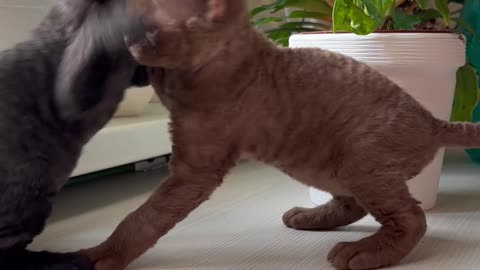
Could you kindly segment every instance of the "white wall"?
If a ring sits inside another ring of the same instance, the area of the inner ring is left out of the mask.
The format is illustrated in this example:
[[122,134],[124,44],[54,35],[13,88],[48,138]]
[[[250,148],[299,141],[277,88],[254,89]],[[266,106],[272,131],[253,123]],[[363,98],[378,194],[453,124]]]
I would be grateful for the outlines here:
[[42,20],[54,0],[0,0],[0,50],[7,48],[22,40],[24,40],[32,29]]
[[[45,15],[55,0],[0,0],[0,50],[10,47],[16,43],[25,39],[30,31],[38,24]],[[274,0],[248,0],[249,4],[259,5],[259,3],[270,3]]]

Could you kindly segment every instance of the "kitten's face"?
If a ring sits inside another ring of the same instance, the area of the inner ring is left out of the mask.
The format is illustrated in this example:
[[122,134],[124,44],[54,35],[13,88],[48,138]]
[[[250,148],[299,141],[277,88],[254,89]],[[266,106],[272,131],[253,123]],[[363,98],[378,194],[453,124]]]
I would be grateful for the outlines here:
[[40,29],[46,39],[50,40],[60,34],[62,42],[55,45],[60,56],[56,77],[54,94],[56,109],[60,117],[65,120],[78,119],[85,116],[86,112],[102,104],[109,104],[113,100],[106,97],[122,95],[125,88],[133,84],[141,86],[148,84],[144,68],[138,68],[136,74],[132,74],[137,65],[132,60],[124,42],[124,33],[133,33],[142,35],[145,31],[138,18],[131,16],[127,13],[127,0],[58,0],[53,8],[43,21]]
[[243,0],[142,0],[130,0],[134,11],[143,18],[143,23],[151,30],[147,34],[147,39],[137,40],[126,37],[131,53],[138,62],[145,65],[172,68],[190,67],[201,66],[221,51],[225,43],[229,42],[228,37],[235,27],[235,16],[245,9]]

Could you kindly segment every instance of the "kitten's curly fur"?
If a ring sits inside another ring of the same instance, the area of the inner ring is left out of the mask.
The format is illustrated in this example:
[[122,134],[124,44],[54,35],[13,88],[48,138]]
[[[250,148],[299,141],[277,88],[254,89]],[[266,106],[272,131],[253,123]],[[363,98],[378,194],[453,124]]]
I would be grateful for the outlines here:
[[306,185],[330,192],[334,197],[328,204],[311,209],[295,208],[283,215],[283,222],[291,228],[328,230],[354,223],[369,213],[383,226],[374,234],[357,242],[336,244],[327,258],[336,269],[370,269],[395,264],[410,253],[424,235],[427,227],[424,213],[408,190],[406,182],[421,172],[442,146],[480,147],[480,125],[445,122],[437,119],[397,85],[370,67],[343,55],[320,49],[299,49],[277,48],[251,26],[244,1],[238,0],[143,0],[137,0],[138,9],[155,27],[148,40],[132,40],[130,51],[140,63],[150,66],[150,80],[161,100],[171,113],[171,133],[174,146],[170,175],[148,200],[122,222],[106,242],[86,253],[95,261],[97,270],[120,270],[144,252],[207,198],[222,183],[222,179],[242,156],[253,158],[274,166]]

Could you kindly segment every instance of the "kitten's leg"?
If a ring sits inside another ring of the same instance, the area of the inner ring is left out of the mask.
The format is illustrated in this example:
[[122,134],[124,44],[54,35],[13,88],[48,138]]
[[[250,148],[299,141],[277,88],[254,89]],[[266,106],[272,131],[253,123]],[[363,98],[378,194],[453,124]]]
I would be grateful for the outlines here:
[[[234,164],[235,160],[226,151],[227,147],[219,146],[218,151],[193,144],[192,154],[183,152],[188,146],[176,148],[183,150],[179,156],[175,151],[171,161],[171,174],[143,205],[124,219],[109,238],[103,243],[96,247],[84,252],[96,263],[95,270],[122,270],[131,262],[153,246],[161,236],[165,234],[199,205],[206,200],[221,183],[225,174]],[[199,138],[204,137],[198,134]]]
[[417,201],[412,198],[404,181],[394,181],[384,178],[378,178],[374,180],[371,179],[363,182],[349,183],[350,190],[357,200],[382,226],[376,233],[368,237],[355,242],[347,243],[339,243],[333,248],[328,257],[329,261],[338,269],[349,269],[353,270],[362,269],[374,269],[380,267],[391,265],[398,262],[411,252],[424,235],[426,231],[426,223],[425,214],[419,206]]
[[323,205],[313,208],[302,208],[296,207],[286,212],[283,216],[283,222],[288,227],[301,230],[329,230],[348,225],[353,223],[365,217],[367,213],[361,206],[359,206],[353,197],[347,197],[335,196],[331,201]]

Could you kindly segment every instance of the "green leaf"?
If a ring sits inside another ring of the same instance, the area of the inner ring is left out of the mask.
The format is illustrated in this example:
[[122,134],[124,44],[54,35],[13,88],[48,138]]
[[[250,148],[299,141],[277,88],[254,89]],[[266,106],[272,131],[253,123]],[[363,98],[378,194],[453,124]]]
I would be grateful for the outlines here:
[[417,3],[421,10],[422,8],[423,10],[427,9],[428,1],[429,0],[416,0]]
[[327,19],[331,17],[331,13],[327,13],[325,14],[320,12],[316,12],[301,10],[295,10],[290,13],[288,17],[290,19],[312,19],[323,20]]
[[292,27],[288,28],[286,27],[282,28],[278,28],[270,29],[265,31],[265,34],[269,35],[280,32],[285,33],[283,32],[288,32],[292,34],[305,32],[318,31],[318,29],[307,27],[298,26],[296,27]]
[[331,6],[326,2],[323,0],[282,0],[280,1],[285,1],[284,7],[280,6],[278,6],[276,10],[279,10],[285,8],[283,7],[298,8],[315,12],[320,12],[326,14],[331,14],[332,10]]
[[439,12],[442,16],[444,21],[447,26],[450,24],[450,12],[448,6],[448,0],[435,0],[436,7]]
[[275,28],[266,30],[264,32],[268,38],[278,45],[283,46],[288,46],[288,40],[291,35],[296,33],[316,31],[330,29],[330,26],[325,24],[312,22],[286,22]]
[[379,25],[380,25],[383,20],[383,17],[380,12],[373,0],[362,0],[363,5],[364,5],[367,12],[365,13],[374,20],[375,20],[376,24]]
[[289,38],[292,34],[292,31],[286,30],[277,31],[273,31],[271,32],[266,34],[269,39],[279,46],[288,47],[289,43]]
[[261,18],[256,20],[253,22],[253,26],[257,28],[266,24],[278,22],[282,22],[285,21],[284,17],[264,17],[266,18]]
[[269,5],[265,5],[259,6],[255,8],[250,11],[250,16],[253,17],[254,17],[259,14],[272,9],[273,7],[273,5],[271,4]]
[[287,8],[298,8],[311,11],[317,12],[321,12],[327,14],[331,14],[332,9],[328,3],[323,0],[277,0],[271,4],[262,6],[256,8],[251,12],[251,16],[254,16],[260,13],[269,10],[272,14],[280,10]]
[[395,6],[395,0],[373,0],[377,9],[380,13],[381,16],[384,17],[390,15],[391,15],[390,12]]
[[476,71],[474,67],[467,64],[457,70],[456,79],[456,85],[454,103],[452,111],[451,121],[472,121],[472,114],[473,110],[477,104],[479,95],[478,82],[478,76]]
[[266,36],[272,41],[278,45],[281,46],[288,47],[289,43],[289,39],[291,35],[297,33],[302,32],[306,32],[317,31],[317,29],[311,28],[304,28],[300,26],[299,27],[285,28],[278,28],[265,31]]
[[318,22],[288,22],[279,26],[278,29],[299,29],[301,28],[302,30],[307,28],[311,31],[325,30],[330,28],[330,26],[326,24]]
[[421,18],[417,15],[409,15],[404,12],[401,9],[397,8],[394,13],[393,20],[394,28],[398,30],[413,30],[415,26],[421,22]]
[[370,17],[361,9],[350,0],[336,0],[333,10],[333,32],[344,31],[349,31],[359,35],[365,35],[369,34],[373,32],[378,28],[379,24],[375,20]]
[[427,9],[419,12],[418,14],[420,17],[422,21],[428,21],[432,19],[434,19],[441,18],[442,16],[437,10],[433,9]]

